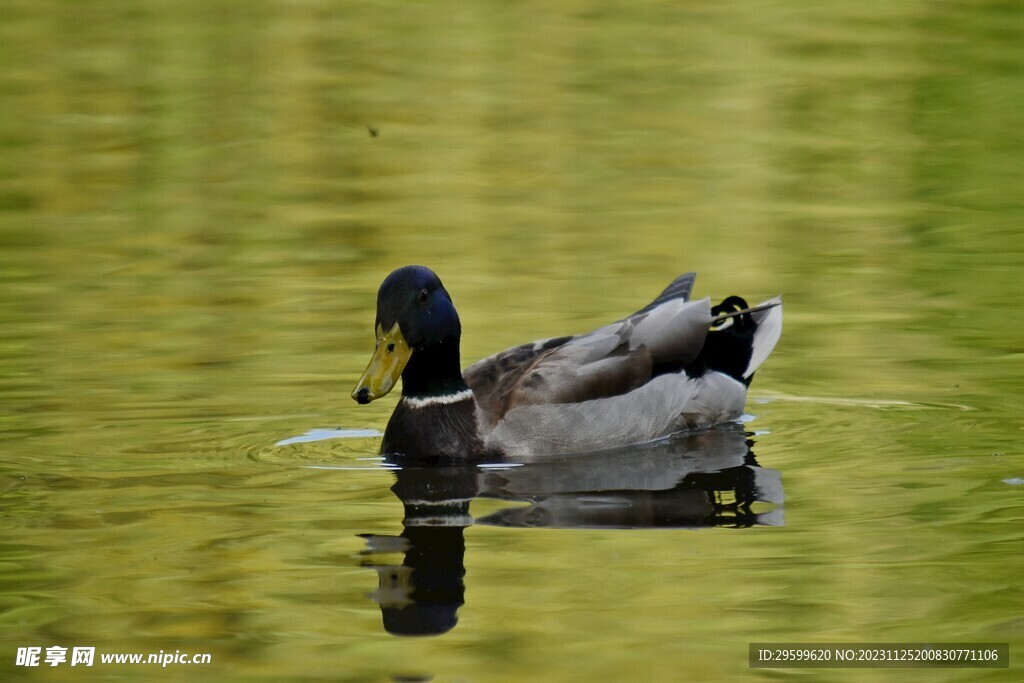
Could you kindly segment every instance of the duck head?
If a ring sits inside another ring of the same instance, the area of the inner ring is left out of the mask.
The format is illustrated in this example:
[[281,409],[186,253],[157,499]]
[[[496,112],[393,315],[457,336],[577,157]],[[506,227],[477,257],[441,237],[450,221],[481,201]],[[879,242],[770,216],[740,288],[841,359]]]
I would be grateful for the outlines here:
[[431,269],[421,266],[405,266],[394,271],[383,281],[378,292],[375,327],[376,341],[375,353],[352,393],[352,397],[361,405],[382,397],[393,389],[399,377],[404,376],[404,393],[429,392],[448,382],[462,385],[458,351],[461,328],[460,320],[450,297],[437,275]]

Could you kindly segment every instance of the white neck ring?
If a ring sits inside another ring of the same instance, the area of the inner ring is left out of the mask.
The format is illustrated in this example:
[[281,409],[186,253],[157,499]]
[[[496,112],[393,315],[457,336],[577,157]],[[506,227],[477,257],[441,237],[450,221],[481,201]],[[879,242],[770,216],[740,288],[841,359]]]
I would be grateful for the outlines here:
[[450,405],[473,398],[473,392],[469,388],[455,393],[437,396],[421,397],[413,397],[403,396],[401,401],[411,408],[421,408],[431,406]]

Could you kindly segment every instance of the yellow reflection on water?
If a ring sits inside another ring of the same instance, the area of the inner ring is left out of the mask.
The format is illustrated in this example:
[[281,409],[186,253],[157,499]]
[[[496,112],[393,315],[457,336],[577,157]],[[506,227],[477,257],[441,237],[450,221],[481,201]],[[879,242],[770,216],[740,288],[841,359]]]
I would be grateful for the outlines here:
[[[1022,322],[1020,178],[1024,47],[1013,3],[791,3],[752,8],[746,3],[409,3],[325,2],[41,3],[11,0],[0,23],[0,370],[5,489],[11,497],[6,568],[0,575],[0,637],[12,647],[89,639],[130,649],[210,649],[216,676],[359,676],[432,671],[438,679],[719,678],[746,674],[746,643],[755,640],[1020,640],[1016,560],[1019,460]],[[384,274],[404,263],[428,264],[441,275],[463,318],[465,363],[523,341],[586,330],[634,311],[681,271],[698,270],[697,295],[786,296],[786,331],[752,386],[758,458],[787,481],[786,528],[676,532],[468,529],[467,605],[448,640],[397,643],[383,635],[355,533],[396,533],[402,515],[388,471],[306,470],[374,454],[374,438],[299,444],[284,452],[273,445],[316,429],[382,429],[395,398],[360,409],[347,395],[372,348],[374,292]]]

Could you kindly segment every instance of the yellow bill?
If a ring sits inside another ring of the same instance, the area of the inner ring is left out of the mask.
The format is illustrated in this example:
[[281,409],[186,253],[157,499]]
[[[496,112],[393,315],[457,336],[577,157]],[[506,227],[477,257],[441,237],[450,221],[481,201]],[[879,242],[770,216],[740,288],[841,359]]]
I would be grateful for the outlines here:
[[352,398],[362,405],[382,397],[393,389],[397,382],[412,353],[402,334],[397,321],[386,334],[379,324],[376,331],[377,340],[375,353],[352,393]]

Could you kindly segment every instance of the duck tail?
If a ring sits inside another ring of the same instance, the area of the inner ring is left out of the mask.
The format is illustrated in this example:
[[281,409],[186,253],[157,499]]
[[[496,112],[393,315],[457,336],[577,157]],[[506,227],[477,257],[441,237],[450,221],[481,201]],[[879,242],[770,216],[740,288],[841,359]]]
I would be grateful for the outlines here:
[[781,335],[783,316],[782,298],[778,296],[763,303],[752,309],[751,315],[756,326],[754,333],[750,360],[743,377],[749,382],[754,373],[772,352]]
[[741,297],[731,296],[711,309],[713,320],[699,356],[693,367],[694,375],[709,370],[721,372],[749,385],[755,371],[771,353],[781,334],[782,320],[781,296],[751,307]]

